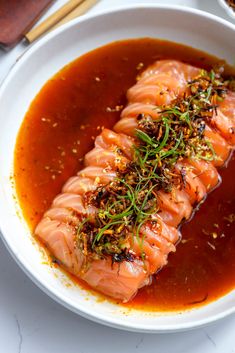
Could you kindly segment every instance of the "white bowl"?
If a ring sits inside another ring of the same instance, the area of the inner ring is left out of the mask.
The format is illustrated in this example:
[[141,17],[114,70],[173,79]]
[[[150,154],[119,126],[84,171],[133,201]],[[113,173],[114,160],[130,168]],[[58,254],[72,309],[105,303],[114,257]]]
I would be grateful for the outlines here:
[[219,3],[231,18],[233,18],[234,21],[235,19],[235,10],[232,9],[231,6],[229,6],[227,2],[225,1],[227,0],[218,0]]
[[[96,297],[75,285],[64,274],[43,263],[42,255],[34,241],[23,218],[18,215],[19,209],[13,196],[12,183],[9,178],[12,172],[14,147],[18,130],[31,101],[46,81],[65,65],[79,56],[97,47],[116,40],[129,38],[148,37],[162,38],[178,42],[195,47],[225,59],[230,63],[234,61],[235,43],[235,26],[217,17],[201,11],[176,6],[172,7],[156,5],[142,5],[144,6],[130,7],[106,12],[102,14],[75,20],[51,33],[31,47],[14,66],[2,85],[0,91],[0,123],[1,127],[0,134],[0,224],[2,232],[2,238],[14,258],[31,279],[50,296],[71,310],[85,317],[107,325],[128,330],[147,332],[165,332],[185,330],[200,326],[216,320],[235,312],[235,292],[230,293],[217,301],[201,308],[179,313],[148,313],[123,308],[107,301],[99,302]],[[66,286],[65,282],[69,282],[72,286]]]

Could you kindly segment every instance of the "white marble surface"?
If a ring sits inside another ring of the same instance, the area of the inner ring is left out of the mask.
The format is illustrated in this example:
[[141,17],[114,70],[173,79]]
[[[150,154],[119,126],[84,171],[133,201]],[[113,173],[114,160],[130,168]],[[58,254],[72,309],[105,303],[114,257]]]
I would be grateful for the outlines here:
[[[123,352],[168,353],[230,353],[235,352],[235,316],[231,316],[217,323],[205,328],[183,333],[167,335],[154,335],[130,333],[109,328],[90,322],[68,311],[52,300],[31,282],[13,260],[0,240],[0,353],[87,353],[104,353],[108,352],[117,353]],[[211,12],[228,20],[231,20],[218,5],[216,0],[166,0],[152,1],[147,2],[158,3],[177,4],[194,7]],[[8,53],[0,52],[0,82],[17,58],[26,48],[22,43]],[[144,0],[101,0],[90,12],[94,12],[128,3],[144,3]],[[65,0],[57,0],[50,12],[66,2]]]

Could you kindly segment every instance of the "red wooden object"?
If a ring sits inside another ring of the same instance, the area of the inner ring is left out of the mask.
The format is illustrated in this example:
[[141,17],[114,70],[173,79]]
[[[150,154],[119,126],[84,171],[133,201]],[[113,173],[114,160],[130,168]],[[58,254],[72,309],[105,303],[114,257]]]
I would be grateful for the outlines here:
[[23,38],[24,34],[29,30],[36,21],[53,1],[54,0],[0,0],[0,45],[6,49],[11,47]]

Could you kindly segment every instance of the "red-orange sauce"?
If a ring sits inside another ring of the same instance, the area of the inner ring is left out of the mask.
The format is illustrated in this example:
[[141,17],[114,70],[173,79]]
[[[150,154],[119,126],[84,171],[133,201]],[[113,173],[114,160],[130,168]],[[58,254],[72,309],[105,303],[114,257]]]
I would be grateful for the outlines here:
[[[89,53],[69,64],[45,84],[30,106],[19,132],[15,150],[14,174],[18,198],[25,218],[32,230],[50,205],[53,199],[60,191],[65,181],[82,167],[82,156],[92,148],[95,136],[100,133],[102,126],[111,128],[119,118],[120,112],[113,109],[126,104],[125,94],[128,88],[134,84],[140,68],[144,69],[156,60],[169,58],[176,59],[207,69],[218,63],[218,59],[202,52],[179,44],[153,39],[138,39],[113,43]],[[235,287],[235,184],[233,178],[235,170],[235,159],[232,159],[227,167],[220,171],[223,181],[219,188],[212,192],[191,221],[182,227],[183,240],[177,247],[176,253],[170,254],[168,265],[156,275],[151,286],[141,289],[128,306],[153,310],[180,310],[211,301],[227,293]],[[231,69],[226,65],[226,74],[231,74]]]

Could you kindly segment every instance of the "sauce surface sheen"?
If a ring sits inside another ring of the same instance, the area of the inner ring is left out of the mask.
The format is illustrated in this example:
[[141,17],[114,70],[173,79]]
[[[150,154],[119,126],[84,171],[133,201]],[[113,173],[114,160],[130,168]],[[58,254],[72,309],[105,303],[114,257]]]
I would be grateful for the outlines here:
[[[194,49],[170,42],[147,38],[116,42],[90,52],[68,65],[47,82],[32,103],[26,115],[18,135],[15,151],[14,174],[17,194],[24,216],[32,231],[68,178],[76,173],[83,165],[82,158],[93,146],[95,136],[99,134],[103,126],[110,128],[119,120],[121,106],[126,106],[126,90],[133,85],[139,72],[158,59],[176,59],[202,68],[209,69],[218,62],[216,58]],[[170,254],[168,264],[155,277],[151,286],[144,287],[127,306],[148,310],[181,310],[212,301],[232,290],[235,286],[235,184],[233,178],[235,171],[235,158],[232,157],[227,167],[220,170],[222,181],[221,185],[211,193],[190,222],[182,226],[182,240],[174,254]],[[226,66],[226,73],[231,74],[230,69]]]

